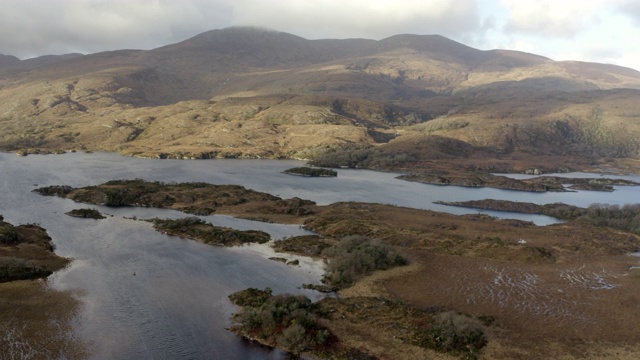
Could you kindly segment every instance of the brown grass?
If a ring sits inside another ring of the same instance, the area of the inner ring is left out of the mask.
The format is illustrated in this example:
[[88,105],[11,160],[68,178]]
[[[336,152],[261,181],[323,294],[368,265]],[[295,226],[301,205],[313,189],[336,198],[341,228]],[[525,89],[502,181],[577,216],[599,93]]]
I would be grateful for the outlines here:
[[74,333],[73,326],[73,320],[79,309],[80,303],[70,292],[53,290],[48,287],[46,281],[17,281],[0,284],[0,317],[2,321],[0,325],[0,359],[23,358],[45,359],[56,358],[81,359],[88,357],[87,350]]
[[[477,316],[493,316],[496,320],[489,328],[489,346],[481,352],[483,359],[605,358],[611,354],[624,354],[629,359],[639,352],[634,347],[640,337],[637,321],[639,312],[640,270],[630,268],[638,265],[638,259],[625,254],[639,247],[639,237],[627,233],[573,223],[543,227],[512,220],[496,220],[483,216],[459,216],[419,210],[360,203],[343,203],[329,206],[320,211],[318,217],[308,222],[307,226],[324,235],[343,236],[355,233],[380,238],[397,246],[409,260],[411,265],[383,272],[378,272],[341,291],[343,297],[380,296],[405,301],[410,305],[420,308],[439,306]],[[367,341],[377,344],[382,335],[344,327],[344,336],[352,336],[364,345]],[[518,239],[526,239],[526,244],[519,244]],[[390,349],[398,349],[390,344],[385,344]]]

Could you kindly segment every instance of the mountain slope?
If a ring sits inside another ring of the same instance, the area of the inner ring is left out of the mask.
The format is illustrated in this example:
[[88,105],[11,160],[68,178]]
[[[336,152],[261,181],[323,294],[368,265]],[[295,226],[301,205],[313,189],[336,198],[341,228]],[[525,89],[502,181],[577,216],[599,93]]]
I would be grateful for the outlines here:
[[[640,73],[620,66],[566,61],[558,62],[533,54],[502,50],[480,51],[437,35],[399,35],[378,41],[362,39],[332,40],[309,40],[290,34],[254,28],[232,28],[210,31],[184,41],[148,51],[124,50],[85,55],[74,54],[25,60],[6,56],[0,57],[0,147],[9,150],[28,148],[68,149],[75,148],[100,149],[144,156],[229,157],[310,157],[328,147],[373,146],[394,152],[406,146],[392,145],[436,135],[467,143],[485,157],[505,156],[518,152],[551,154],[555,156],[601,156],[636,157],[640,151],[636,142],[629,139],[640,130],[639,115],[632,110],[639,97]],[[615,142],[624,143],[624,152]]]

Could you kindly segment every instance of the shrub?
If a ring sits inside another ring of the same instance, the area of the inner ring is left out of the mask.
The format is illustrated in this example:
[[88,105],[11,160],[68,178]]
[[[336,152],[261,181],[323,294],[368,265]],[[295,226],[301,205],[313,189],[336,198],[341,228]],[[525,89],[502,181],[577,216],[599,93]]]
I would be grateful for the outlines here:
[[315,305],[306,297],[286,294],[276,295],[271,295],[271,289],[268,288],[264,290],[248,289],[230,295],[229,299],[237,305],[243,306],[243,310],[233,317],[235,324],[231,330],[246,337],[259,339],[267,345],[278,347],[296,354],[301,352],[315,349],[325,344],[331,336],[330,332],[317,324],[315,313]]
[[340,240],[338,244],[327,249],[323,253],[329,260],[323,282],[327,283],[338,288],[349,287],[356,279],[369,274],[376,270],[382,270],[397,266],[406,264],[406,260],[398,254],[391,248],[377,240],[372,240],[366,237],[360,236],[349,236]]
[[393,153],[367,145],[351,144],[345,144],[332,147],[320,149],[311,154],[305,155],[311,158],[309,164],[314,166],[329,167],[369,168],[387,167],[397,165],[416,160],[416,158],[406,153]]
[[627,204],[621,207],[617,205],[597,204],[591,204],[582,215],[577,218],[578,220],[587,222],[596,226],[609,227],[628,231],[640,234],[640,204]]
[[18,243],[18,238],[17,233],[14,227],[10,224],[4,222],[0,220],[0,245],[12,245]]
[[478,320],[450,311],[435,314],[432,318],[429,333],[430,338],[435,348],[442,351],[457,351],[474,356],[478,350],[485,346],[487,342],[482,324]]
[[266,288],[265,290],[261,290],[254,288],[249,288],[229,295],[229,298],[231,302],[238,306],[245,307],[259,307],[269,299],[272,295],[272,288]]

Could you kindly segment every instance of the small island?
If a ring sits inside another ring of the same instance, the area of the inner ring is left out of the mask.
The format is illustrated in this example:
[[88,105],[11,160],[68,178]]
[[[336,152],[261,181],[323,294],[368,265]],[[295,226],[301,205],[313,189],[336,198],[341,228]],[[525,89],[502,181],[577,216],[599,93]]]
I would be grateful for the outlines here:
[[84,218],[99,219],[97,220],[107,218],[101,214],[98,210],[89,208],[84,208],[80,209],[75,209],[70,211],[64,214],[74,217]]
[[576,178],[552,176],[542,176],[526,179],[517,179],[505,176],[479,172],[441,170],[430,173],[417,173],[402,175],[397,179],[434,185],[443,185],[467,187],[489,187],[498,189],[531,192],[563,192],[581,190],[610,192],[614,191],[613,186],[636,186],[640,185],[639,183],[633,181],[621,179],[597,178]]
[[205,183],[173,183],[151,182],[140,179],[131,180],[112,180],[100,185],[75,188],[65,185],[56,185],[37,188],[32,191],[47,196],[56,196],[90,204],[114,207],[130,206],[162,208],[167,208],[199,216],[204,216],[217,213],[247,218],[258,218],[263,221],[270,222],[300,223],[303,217],[313,214],[317,205],[312,201],[297,198],[285,199],[269,194],[252,190],[239,185],[217,185]]
[[334,170],[324,168],[308,167],[296,167],[284,171],[283,173],[291,175],[299,176],[314,177],[337,177],[337,172]]
[[160,232],[170,235],[198,241],[207,244],[217,246],[238,246],[249,243],[257,243],[262,244],[270,241],[270,235],[264,231],[250,230],[242,231],[224,227],[215,226],[196,217],[188,217],[174,220],[166,219],[152,219],[155,229]]

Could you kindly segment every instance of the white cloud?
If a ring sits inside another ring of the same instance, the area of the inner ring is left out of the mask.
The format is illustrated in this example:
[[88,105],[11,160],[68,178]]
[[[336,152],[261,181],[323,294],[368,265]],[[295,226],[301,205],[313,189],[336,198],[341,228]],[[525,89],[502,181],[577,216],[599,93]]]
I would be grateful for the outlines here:
[[362,37],[378,39],[401,33],[438,34],[453,37],[477,30],[480,26],[476,0],[399,0],[393,1],[371,0],[316,0],[312,1],[290,0],[271,1],[253,0],[234,0],[234,23],[241,25],[257,25],[294,33],[309,38],[331,38]]
[[505,26],[505,31],[509,32],[524,33],[544,37],[548,36],[570,38],[598,22],[600,10],[612,0],[582,0],[578,1],[568,0],[541,0],[533,1],[511,0],[501,0],[501,5],[510,11],[509,18]]
[[224,27],[229,25],[231,9],[226,1],[184,0],[177,1],[161,0],[134,1],[130,0],[2,0],[0,15],[0,53],[11,54],[23,57],[47,54],[57,54],[74,51],[89,52],[127,48],[147,48],[164,45],[168,43],[178,41],[203,31],[210,30],[212,26]]
[[11,54],[21,57],[74,51],[83,52],[92,52],[125,48],[151,48],[179,41],[205,31],[236,25],[262,26],[311,38],[341,38],[354,37],[381,38],[401,33],[440,34],[454,38],[477,30],[480,26],[476,0],[285,0],[270,1],[266,0],[2,0],[0,15],[0,53]]
[[640,26],[640,2],[636,0],[622,0],[618,7],[618,11],[622,14],[627,16],[632,19],[636,26]]
[[636,49],[625,53],[615,59],[612,63],[622,66],[628,67],[633,69],[640,70],[640,49]]

